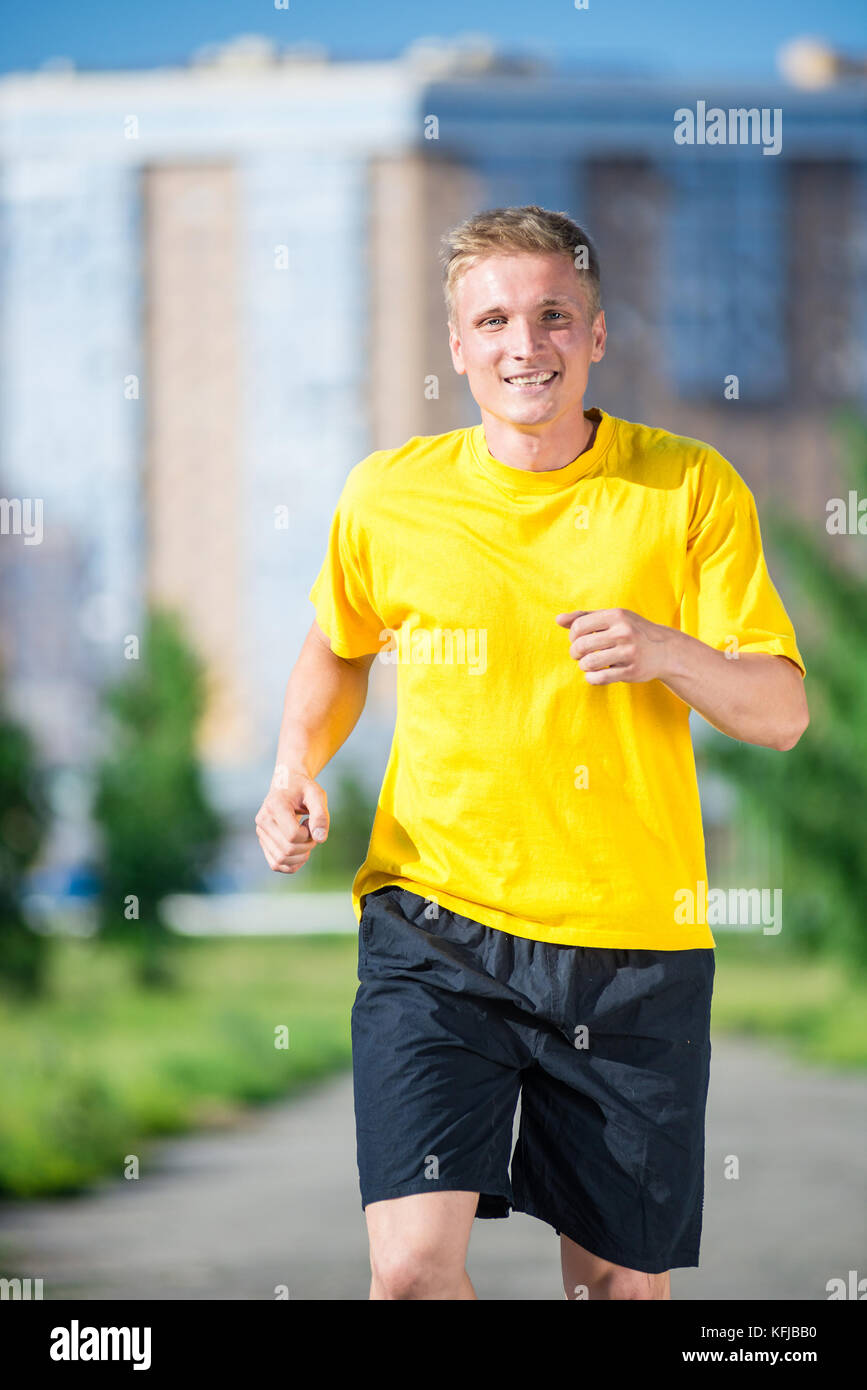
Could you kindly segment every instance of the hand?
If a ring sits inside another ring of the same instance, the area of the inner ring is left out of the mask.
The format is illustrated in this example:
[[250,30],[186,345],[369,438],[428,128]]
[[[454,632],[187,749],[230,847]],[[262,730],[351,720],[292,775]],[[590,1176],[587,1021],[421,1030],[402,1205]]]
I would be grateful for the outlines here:
[[578,610],[557,615],[556,622],[569,628],[571,641],[569,653],[578,663],[590,685],[604,685],[619,681],[638,682],[664,678],[668,671],[671,639],[676,638],[675,630],[652,622],[629,610],[614,608],[590,611]]
[[[329,822],[326,792],[304,772],[293,772],[286,775],[286,786],[272,786],[264,800],[255,818],[256,832],[267,862],[272,870],[287,873],[294,873],[306,863],[314,845],[327,837]],[[304,823],[298,818],[306,814],[309,819]]]

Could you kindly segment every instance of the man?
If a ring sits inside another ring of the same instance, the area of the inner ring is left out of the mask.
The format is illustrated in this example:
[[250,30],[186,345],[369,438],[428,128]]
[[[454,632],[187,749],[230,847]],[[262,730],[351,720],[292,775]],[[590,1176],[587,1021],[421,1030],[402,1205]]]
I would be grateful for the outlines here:
[[[397,664],[398,718],[367,855],[352,888],[359,929],[359,981],[351,1022],[359,1172],[370,1243],[373,1299],[475,1299],[465,1259],[474,1217],[508,1216],[510,1207],[537,1216],[559,1232],[566,1298],[670,1298],[669,1268],[699,1264],[714,939],[699,909],[707,872],[689,720],[690,707],[729,737],[786,751],[808,726],[801,660],[790,621],[765,567],[754,499],[734,468],[709,445],[583,407],[590,365],[605,354],[597,253],[586,233],[565,215],[530,206],[481,212],[443,240],[451,356],[481,409],[481,424],[374,452],[349,472],[332,523],[327,556],[310,594],[317,613],[288,685],[274,781],[255,822],[270,867],[294,874],[328,832],[327,798],[315,779],[358,722],[375,654]],[[520,1092],[520,1131],[509,1171],[513,1123]]]

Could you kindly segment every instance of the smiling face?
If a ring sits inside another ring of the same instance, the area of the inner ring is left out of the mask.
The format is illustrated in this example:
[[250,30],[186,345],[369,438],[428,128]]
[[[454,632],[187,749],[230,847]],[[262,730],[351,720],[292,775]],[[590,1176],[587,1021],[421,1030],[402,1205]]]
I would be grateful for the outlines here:
[[601,309],[592,325],[588,323],[584,292],[570,255],[562,253],[499,252],[480,259],[463,273],[454,289],[456,324],[450,326],[450,348],[456,372],[467,375],[470,389],[483,414],[515,428],[536,433],[555,423],[581,420],[590,364],[604,356],[606,333],[604,314]]

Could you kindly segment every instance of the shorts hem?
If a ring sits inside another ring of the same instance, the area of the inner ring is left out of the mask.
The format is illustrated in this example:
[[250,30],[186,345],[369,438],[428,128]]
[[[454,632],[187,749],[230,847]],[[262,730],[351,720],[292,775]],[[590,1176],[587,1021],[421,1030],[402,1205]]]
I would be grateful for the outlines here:
[[422,1178],[361,1194],[362,1211],[369,1205],[375,1202],[424,1193],[452,1191],[470,1191],[479,1193],[478,1207],[481,1207],[483,1197],[507,1203],[507,1210],[487,1210],[476,1213],[482,1217],[505,1217],[509,1215],[509,1210],[514,1204],[513,1194],[505,1191],[499,1186],[472,1178],[434,1182]]
[[671,1269],[695,1267],[699,1265],[698,1249],[694,1245],[688,1248],[682,1247],[668,1255],[660,1256],[649,1256],[631,1251],[611,1240],[594,1236],[570,1216],[566,1220],[546,1214],[529,1203],[515,1204],[513,1209],[542,1221],[552,1227],[557,1235],[564,1234],[596,1257],[629,1269],[652,1274],[664,1273]]

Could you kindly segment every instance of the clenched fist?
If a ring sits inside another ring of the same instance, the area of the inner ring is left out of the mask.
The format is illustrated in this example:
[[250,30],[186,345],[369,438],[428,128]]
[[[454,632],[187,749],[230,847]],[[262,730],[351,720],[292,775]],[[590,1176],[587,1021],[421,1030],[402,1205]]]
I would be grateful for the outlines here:
[[630,610],[619,608],[592,610],[576,610],[556,615],[555,622],[568,629],[571,641],[569,651],[584,673],[589,685],[605,685],[614,682],[641,682],[657,679],[665,680],[670,673],[672,640],[680,636],[674,629],[653,622]]
[[[255,818],[257,836],[269,867],[276,872],[294,873],[305,864],[315,844],[326,839],[329,827],[326,792],[304,772],[284,772],[285,785],[272,785]],[[300,818],[305,815],[309,818],[303,824]]]

